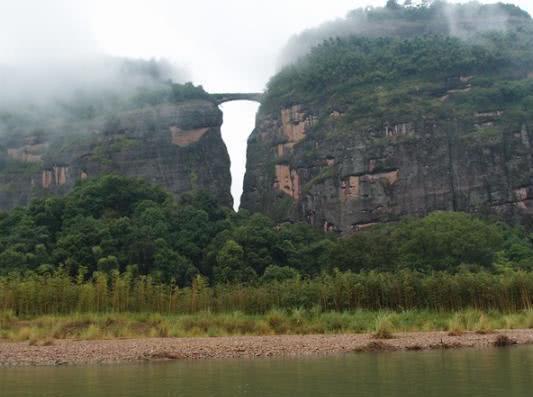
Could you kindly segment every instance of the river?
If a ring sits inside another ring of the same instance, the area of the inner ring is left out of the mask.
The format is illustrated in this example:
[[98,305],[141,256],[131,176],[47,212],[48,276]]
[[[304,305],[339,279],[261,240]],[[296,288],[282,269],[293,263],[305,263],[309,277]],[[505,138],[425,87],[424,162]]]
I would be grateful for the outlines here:
[[0,368],[0,397],[20,396],[74,396],[78,397],[123,396],[161,397],[180,396],[279,396],[283,397],[336,396],[405,396],[488,397],[495,396],[518,397],[533,396],[533,346],[477,350],[472,349],[418,352],[362,353],[333,357],[294,359],[222,360],[155,362],[138,364],[116,365],[53,367]]

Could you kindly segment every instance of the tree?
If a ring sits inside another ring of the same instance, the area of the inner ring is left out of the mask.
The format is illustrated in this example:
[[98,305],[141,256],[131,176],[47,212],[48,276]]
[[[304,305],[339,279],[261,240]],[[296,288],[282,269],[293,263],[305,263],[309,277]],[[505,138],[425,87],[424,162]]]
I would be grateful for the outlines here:
[[388,0],[386,6],[387,9],[396,10],[401,9],[402,7],[398,2],[398,0]]
[[266,268],[264,273],[261,279],[262,282],[269,283],[275,281],[279,282],[296,278],[299,274],[295,269],[288,267],[282,267],[274,265],[271,265]]
[[117,271],[119,268],[119,264],[117,258],[111,255],[106,257],[100,258],[97,262],[97,267],[98,271],[102,271],[108,273],[112,271]]
[[8,273],[12,271],[21,271],[26,269],[28,264],[27,261],[27,255],[18,251],[15,248],[11,247],[1,253],[0,254],[0,273]]
[[244,262],[244,251],[242,247],[233,240],[227,240],[215,259],[217,263],[214,272],[215,280],[220,283],[237,282],[243,282],[248,281],[256,277],[255,271]]
[[199,273],[197,268],[192,264],[190,260],[171,249],[166,241],[160,238],[156,242],[156,249],[154,257],[154,265],[153,272],[160,274],[164,281],[168,281],[172,279],[176,280],[177,284],[181,286],[189,285],[195,276]]

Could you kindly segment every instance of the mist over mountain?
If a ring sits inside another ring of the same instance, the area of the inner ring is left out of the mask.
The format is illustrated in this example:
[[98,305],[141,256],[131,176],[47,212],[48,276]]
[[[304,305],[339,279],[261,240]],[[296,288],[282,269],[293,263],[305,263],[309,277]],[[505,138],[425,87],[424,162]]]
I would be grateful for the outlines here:
[[165,59],[145,59],[108,55],[95,36],[88,17],[86,5],[62,0],[48,0],[44,2],[35,2],[28,0],[22,0],[15,2],[3,2],[0,6],[0,24],[2,28],[0,45],[0,120],[4,120],[7,113],[31,113],[31,117],[64,117],[62,113],[66,104],[70,106],[80,101],[93,102],[96,108],[99,103],[107,102],[106,106],[112,108],[111,97],[122,98],[134,95],[139,89],[159,86],[169,80],[179,83],[189,80],[188,72]]
[[99,115],[109,117],[117,112],[142,106],[146,104],[163,102],[173,95],[173,86],[187,80],[187,73],[173,65],[167,60],[148,60],[120,58],[100,55],[79,59],[65,60],[44,64],[22,64],[14,66],[0,66],[0,70],[2,90],[0,94],[0,137],[32,134],[36,130],[47,130],[49,134],[68,134],[69,128],[65,128],[65,123],[91,119]]
[[315,28],[309,29],[290,38],[281,55],[279,61],[281,67],[297,60],[308,53],[311,49],[329,38],[356,35],[368,37],[386,37],[390,36],[406,38],[424,35],[436,34],[457,37],[462,39],[479,40],[483,34],[492,31],[506,31],[516,29],[515,22],[532,19],[527,12],[514,5],[501,3],[493,4],[482,4],[478,2],[471,2],[463,4],[453,4],[442,1],[436,1],[430,4],[426,1],[419,3],[407,1],[402,6],[395,1],[389,1],[386,7],[369,7],[356,9],[348,13],[345,18],[327,22]]
[[8,65],[0,65],[0,70],[2,89],[0,96],[0,107],[15,110],[17,106],[24,104],[44,105],[49,106],[56,101],[70,100],[74,94],[82,92],[91,95],[109,94],[113,93],[118,95],[129,94],[141,87],[159,85],[170,80],[180,83],[187,80],[187,73],[166,60],[149,60],[121,58],[102,55],[72,59],[56,60],[36,63]]

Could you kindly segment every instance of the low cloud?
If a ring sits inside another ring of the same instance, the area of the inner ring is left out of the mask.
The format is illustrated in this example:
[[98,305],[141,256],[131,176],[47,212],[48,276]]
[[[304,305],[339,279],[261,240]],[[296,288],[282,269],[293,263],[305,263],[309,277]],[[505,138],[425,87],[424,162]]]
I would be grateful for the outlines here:
[[83,15],[83,9],[66,0],[50,0],[38,2],[25,0],[3,2],[0,6],[0,24],[2,32],[0,45],[0,107],[14,107],[29,103],[39,105],[49,104],[55,100],[65,100],[75,92],[82,91],[92,93],[104,90],[108,92],[130,90],[137,87],[169,80],[182,83],[189,78],[187,73],[164,59],[156,60],[134,60],[108,56],[101,51]]
[[[361,35],[372,37],[392,36],[407,37],[423,34],[444,34],[467,39],[488,31],[505,31],[511,26],[513,18],[529,18],[528,14],[517,7],[511,5],[497,4],[486,5],[475,2],[463,4],[452,4],[441,1],[436,1],[428,7],[422,6],[413,1],[410,7],[398,7],[398,9],[369,7],[352,10],[346,17],[325,23],[316,28],[310,29],[292,37],[282,52],[279,62],[280,67],[295,61],[309,52],[311,48],[332,37],[344,37],[352,35]],[[415,14],[425,15],[423,23],[416,19]]]

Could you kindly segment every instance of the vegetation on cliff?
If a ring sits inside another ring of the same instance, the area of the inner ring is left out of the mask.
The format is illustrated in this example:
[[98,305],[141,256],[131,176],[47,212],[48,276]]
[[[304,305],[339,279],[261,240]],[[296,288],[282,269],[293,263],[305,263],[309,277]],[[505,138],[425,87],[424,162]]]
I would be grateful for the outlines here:
[[[179,83],[172,81],[171,66],[163,61],[152,61],[124,59],[110,59],[105,65],[105,72],[101,71],[97,77],[91,75],[91,69],[86,72],[87,76],[79,76],[73,81],[68,81],[60,89],[41,92],[42,87],[36,87],[35,93],[28,93],[26,97],[12,98],[4,92],[0,97],[0,174],[9,174],[25,167],[25,161],[18,159],[12,160],[16,163],[8,170],[4,164],[10,159],[7,152],[10,148],[20,148],[28,143],[37,144],[47,143],[50,148],[56,149],[47,154],[55,164],[61,156],[60,149],[67,145],[86,144],[91,126],[96,120],[105,119],[111,126],[119,113],[166,103],[178,103],[197,99],[210,100],[210,95],[200,86],[195,86],[191,83]],[[93,86],[86,82],[95,79]],[[65,87],[69,83],[72,87]]]
[[527,12],[514,5],[501,3],[491,4],[482,4],[476,1],[471,1],[460,4],[437,0],[427,0],[414,5],[412,1],[404,1],[403,6],[396,2],[388,2],[387,7],[368,7],[355,9],[348,13],[346,17],[325,23],[317,27],[306,30],[290,39],[282,54],[282,60],[286,64],[297,63],[314,47],[331,38],[347,38],[354,36],[373,38],[386,37],[394,37],[404,39],[410,39],[421,36],[434,35],[459,38],[466,41],[478,43],[486,43],[486,35],[493,31],[505,32],[524,33],[531,24],[531,19]]
[[[132,89],[117,92],[113,91],[78,91],[71,94],[67,100],[59,99],[45,105],[26,104],[15,107],[11,105],[4,107],[0,106],[0,144],[4,147],[21,145],[26,137],[35,137],[40,140],[58,135],[72,140],[83,141],[84,136],[67,136],[76,134],[76,127],[83,129],[83,123],[99,117],[111,119],[118,113],[147,106],[152,106],[164,103],[176,103],[198,99],[210,100],[209,94],[200,86],[195,86],[191,83],[180,84],[167,81],[140,85]],[[81,123],[77,127],[76,123]]]
[[[365,19],[376,23],[401,25],[403,20],[416,23],[417,29],[389,36],[386,29],[378,36],[362,31],[350,36],[332,37],[315,46],[304,58],[286,67],[270,80],[264,102],[263,111],[268,112],[295,104],[305,104],[312,107],[320,107],[326,117],[333,109],[344,113],[349,121],[366,118],[379,122],[385,116],[390,119],[405,112],[437,117],[449,113],[467,114],[510,107],[527,113],[531,99],[531,80],[526,78],[533,69],[533,23],[527,13],[511,6],[486,6],[475,8],[477,14],[471,15],[467,9],[468,5],[453,6],[437,2],[430,6],[377,9],[364,11]],[[490,10],[499,12],[508,18],[516,18],[501,30],[496,26],[464,36],[458,36],[431,23],[441,11],[442,7],[451,7],[458,14],[456,24],[462,26],[480,22],[481,17]],[[447,92],[454,89],[465,89],[464,93],[459,92],[442,101]],[[459,77],[468,78],[468,82],[460,82]]]

